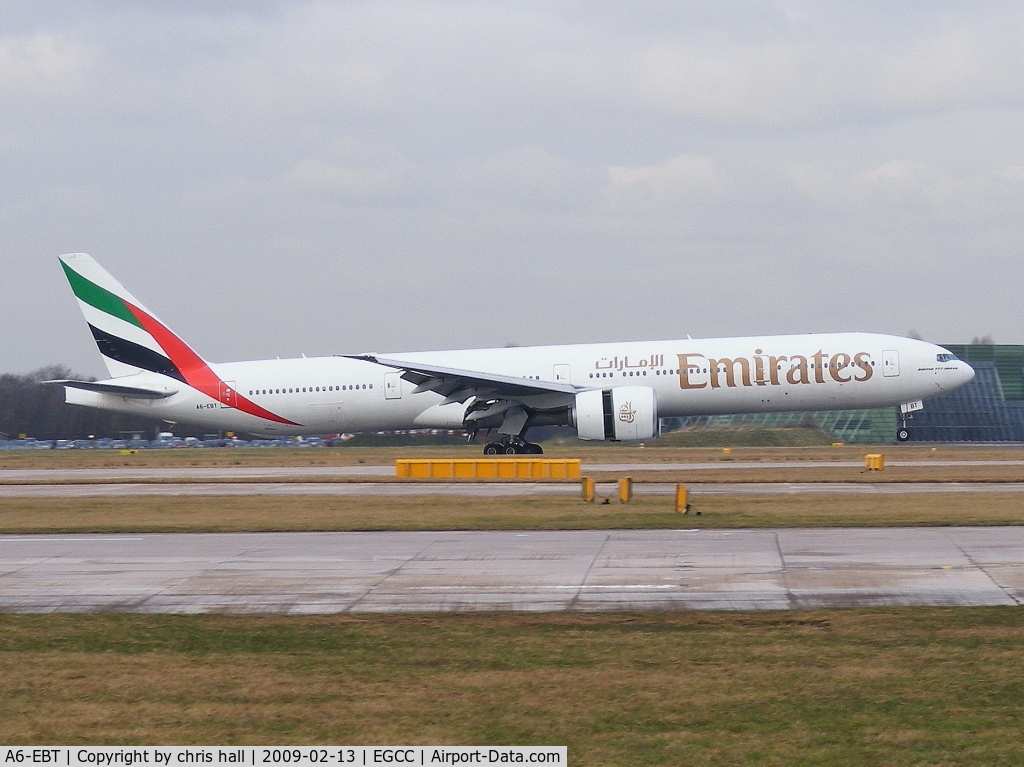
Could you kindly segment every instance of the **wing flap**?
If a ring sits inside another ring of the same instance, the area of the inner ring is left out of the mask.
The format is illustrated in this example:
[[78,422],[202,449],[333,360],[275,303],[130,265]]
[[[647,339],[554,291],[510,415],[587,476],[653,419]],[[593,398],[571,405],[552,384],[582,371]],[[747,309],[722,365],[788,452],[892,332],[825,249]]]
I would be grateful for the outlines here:
[[450,399],[454,397],[472,396],[471,390],[485,391],[491,396],[506,398],[521,398],[553,393],[574,395],[582,389],[568,384],[451,368],[382,357],[371,354],[357,355],[342,355],[349,358],[373,363],[403,371],[403,378],[417,385],[416,392],[433,391],[444,394]]

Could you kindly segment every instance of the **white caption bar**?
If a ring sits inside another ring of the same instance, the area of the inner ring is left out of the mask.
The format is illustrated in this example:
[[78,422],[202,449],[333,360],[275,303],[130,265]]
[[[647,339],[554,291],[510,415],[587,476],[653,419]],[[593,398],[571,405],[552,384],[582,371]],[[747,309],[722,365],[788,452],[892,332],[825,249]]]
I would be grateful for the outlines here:
[[0,747],[0,767],[23,764],[52,767],[134,767],[141,765],[180,767],[191,765],[246,765],[250,767],[280,767],[284,765],[456,765],[526,764],[567,765],[567,746],[484,746],[438,747],[419,746],[399,747],[334,746],[328,747],[69,747]]

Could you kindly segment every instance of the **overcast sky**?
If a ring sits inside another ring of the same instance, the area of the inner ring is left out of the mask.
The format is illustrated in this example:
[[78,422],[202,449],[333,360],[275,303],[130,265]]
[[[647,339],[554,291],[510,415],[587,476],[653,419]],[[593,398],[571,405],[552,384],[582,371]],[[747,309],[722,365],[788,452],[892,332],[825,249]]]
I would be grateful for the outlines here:
[[105,373],[55,258],[60,252],[88,251],[201,354],[214,361],[318,354],[841,330],[916,333],[931,341],[960,342],[991,333],[997,342],[1024,343],[1024,5],[1012,2],[642,2],[171,2],[0,2],[0,372],[23,372],[54,362],[97,376]]

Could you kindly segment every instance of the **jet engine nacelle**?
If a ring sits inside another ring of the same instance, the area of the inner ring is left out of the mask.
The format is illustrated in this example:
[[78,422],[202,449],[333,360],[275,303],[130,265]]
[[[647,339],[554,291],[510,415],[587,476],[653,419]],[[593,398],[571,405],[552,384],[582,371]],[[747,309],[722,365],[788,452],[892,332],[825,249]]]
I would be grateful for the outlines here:
[[636,441],[653,438],[660,434],[660,424],[657,405],[657,392],[654,388],[639,386],[624,386],[603,390],[591,390],[577,394],[573,411],[573,421],[580,439],[595,440]]

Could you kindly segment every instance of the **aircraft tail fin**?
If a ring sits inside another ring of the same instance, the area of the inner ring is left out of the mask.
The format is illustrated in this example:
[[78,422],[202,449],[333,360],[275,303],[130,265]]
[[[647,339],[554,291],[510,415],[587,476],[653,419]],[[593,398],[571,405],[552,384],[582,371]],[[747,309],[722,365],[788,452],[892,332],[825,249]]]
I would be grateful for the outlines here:
[[137,374],[144,371],[165,375],[187,384],[197,372],[209,370],[208,365],[183,341],[163,324],[88,254],[77,253],[60,255],[60,262],[92,333],[111,378]]

